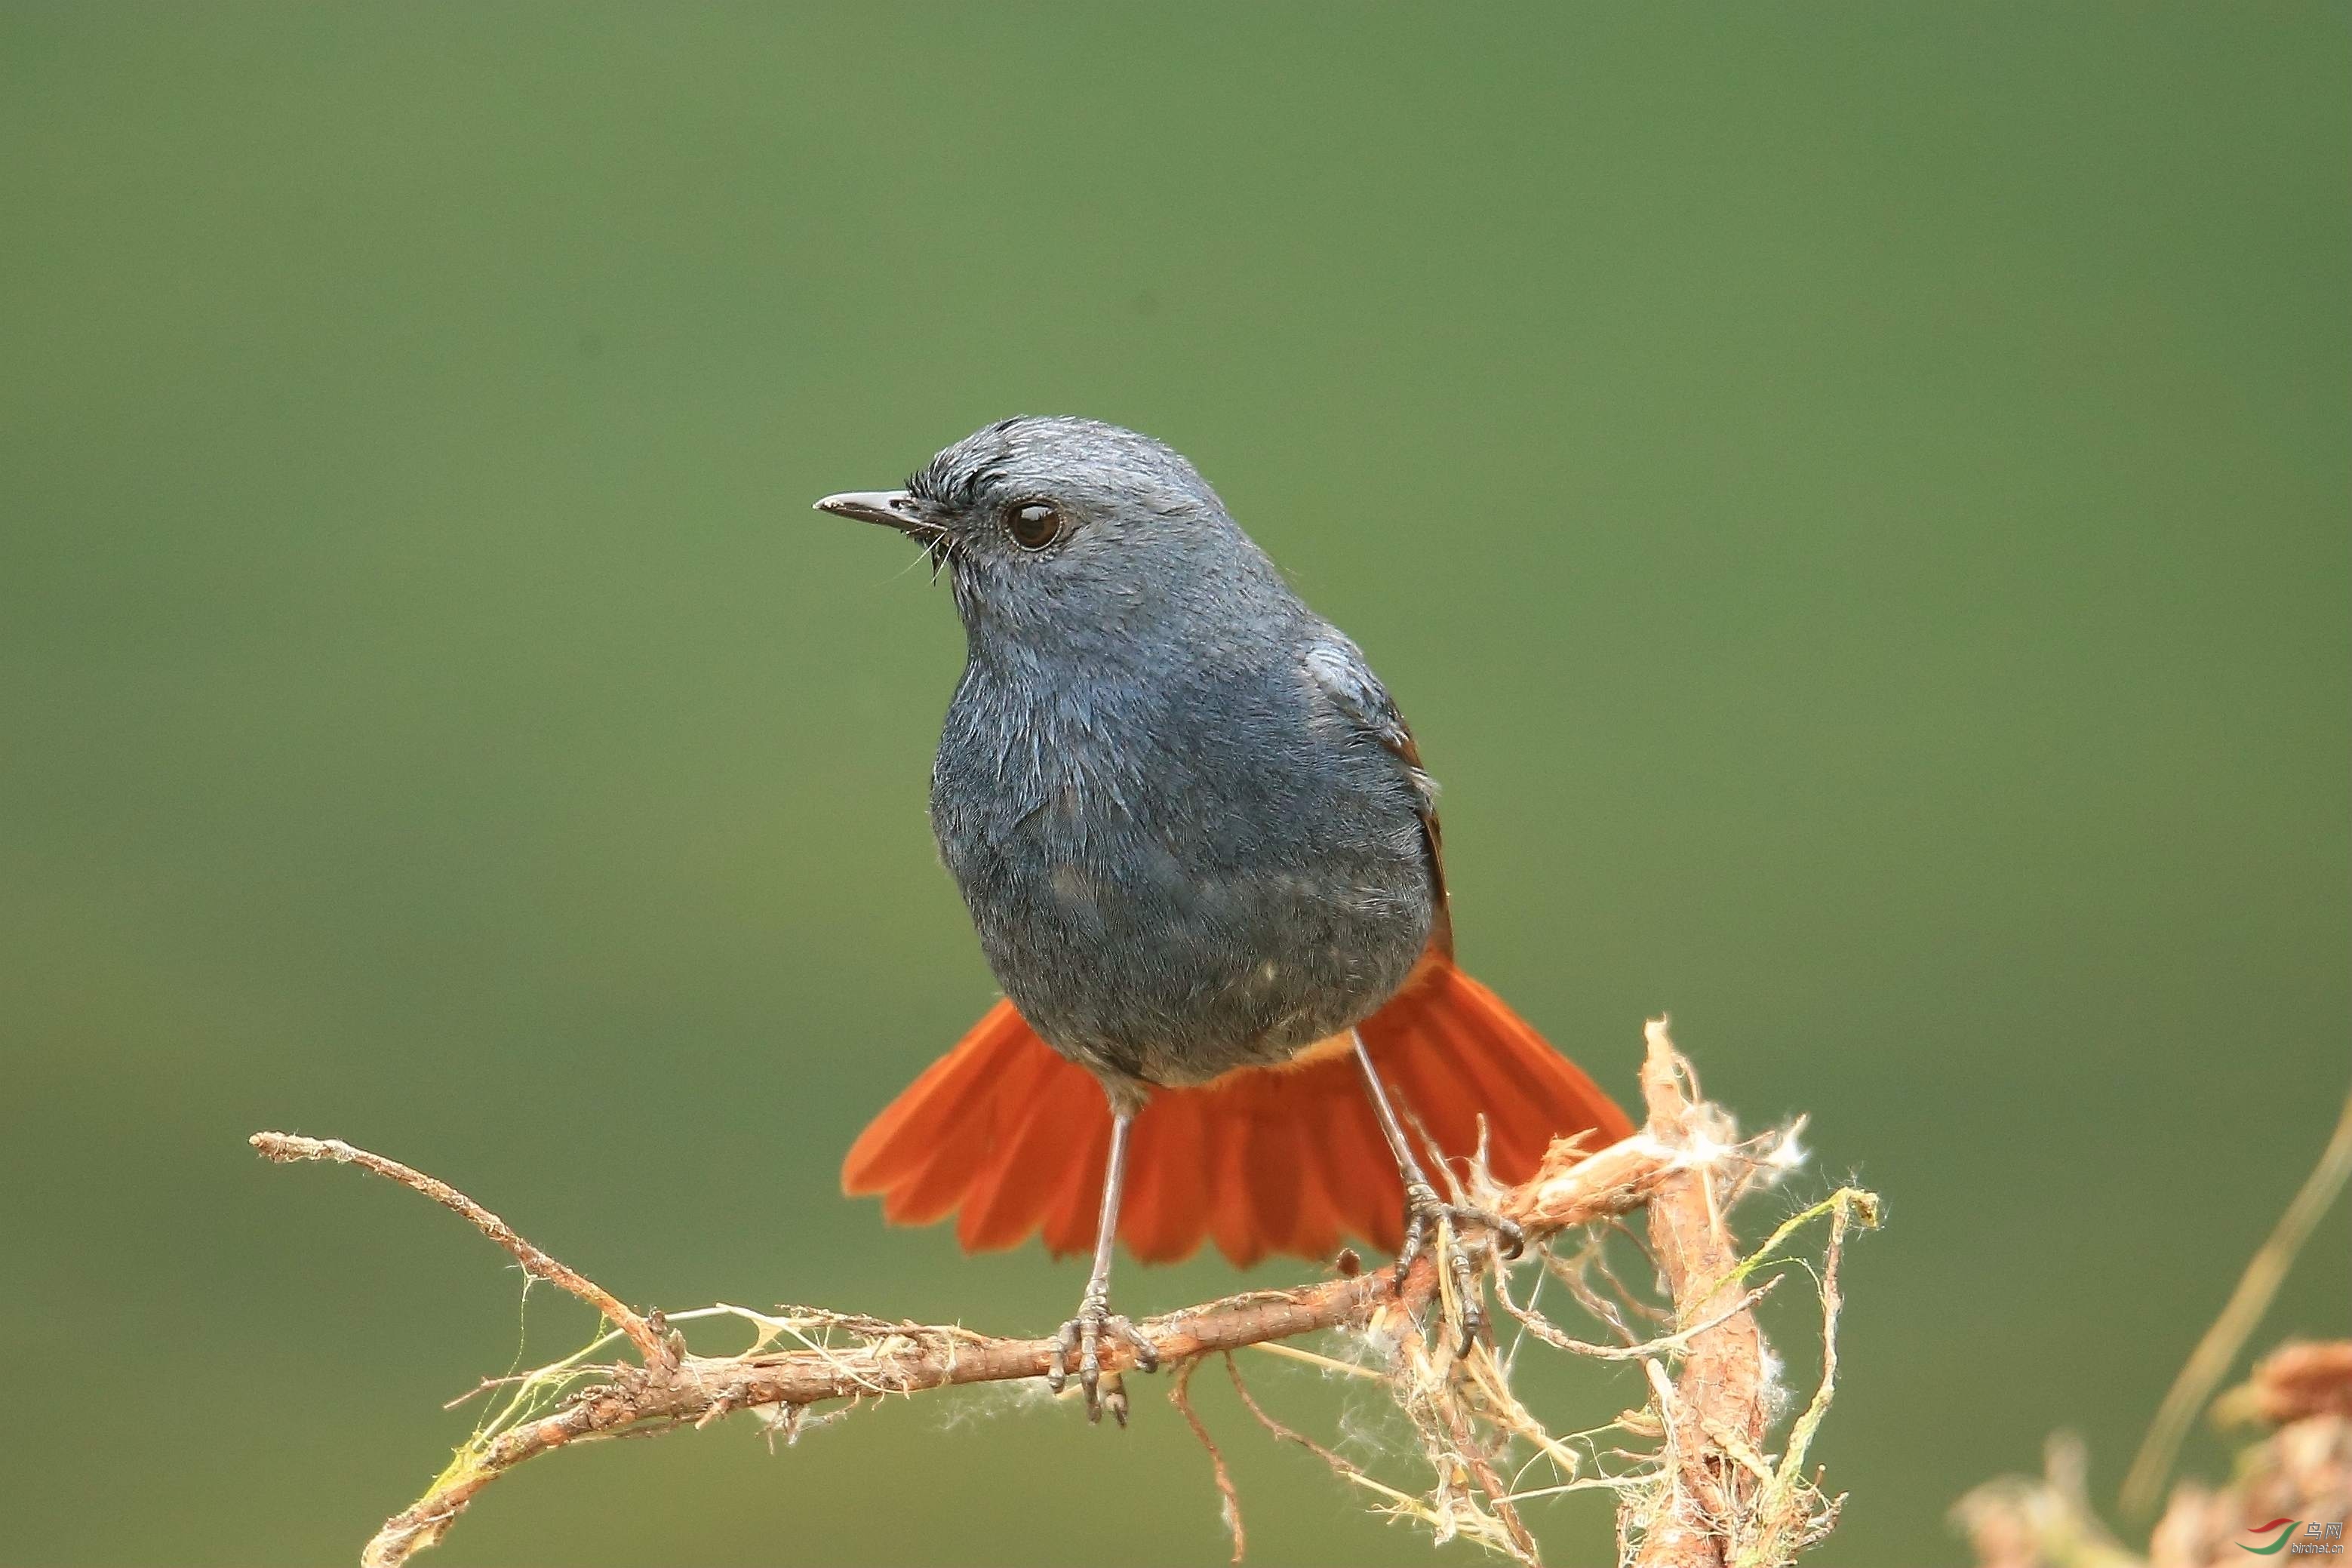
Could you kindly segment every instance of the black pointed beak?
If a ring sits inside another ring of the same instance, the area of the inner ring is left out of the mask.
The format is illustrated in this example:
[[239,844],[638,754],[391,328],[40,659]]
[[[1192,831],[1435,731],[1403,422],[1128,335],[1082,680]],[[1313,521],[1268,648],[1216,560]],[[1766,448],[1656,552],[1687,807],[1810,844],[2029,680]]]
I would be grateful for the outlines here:
[[928,539],[943,531],[940,525],[930,519],[926,504],[906,491],[877,492],[845,492],[828,496],[814,503],[814,510],[845,518],[891,527],[917,539]]

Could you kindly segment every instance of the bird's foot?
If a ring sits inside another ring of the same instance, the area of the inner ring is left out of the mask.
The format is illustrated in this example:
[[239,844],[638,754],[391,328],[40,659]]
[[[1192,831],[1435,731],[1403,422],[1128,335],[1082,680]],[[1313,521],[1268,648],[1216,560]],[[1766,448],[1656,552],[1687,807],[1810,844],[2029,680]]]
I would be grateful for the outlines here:
[[1098,1422],[1107,1408],[1122,1428],[1128,1421],[1128,1405],[1122,1383],[1115,1372],[1106,1376],[1101,1365],[1101,1351],[1107,1339],[1124,1340],[1132,1350],[1136,1367],[1145,1373],[1158,1370],[1159,1354],[1148,1337],[1127,1316],[1109,1312],[1106,1291],[1090,1289],[1081,1304],[1077,1315],[1062,1325],[1056,1336],[1047,1383],[1053,1392],[1061,1393],[1074,1363],[1091,1422]]
[[1461,1246],[1461,1231],[1473,1226],[1484,1229],[1500,1258],[1507,1260],[1520,1256],[1526,1237],[1517,1223],[1482,1208],[1445,1203],[1426,1180],[1407,1180],[1404,1237],[1395,1264],[1395,1287],[1402,1292],[1412,1266],[1424,1250],[1435,1250],[1438,1267],[1450,1271],[1460,1312],[1459,1354],[1467,1355],[1485,1328],[1486,1318],[1472,1256]]

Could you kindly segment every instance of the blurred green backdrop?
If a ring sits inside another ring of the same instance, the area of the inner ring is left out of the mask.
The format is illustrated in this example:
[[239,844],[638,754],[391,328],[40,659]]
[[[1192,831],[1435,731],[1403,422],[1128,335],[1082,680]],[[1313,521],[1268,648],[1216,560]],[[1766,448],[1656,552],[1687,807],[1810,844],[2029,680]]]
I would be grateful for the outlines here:
[[[2352,616],[2346,6],[1236,8],[1115,16],[1102,8],[11,6],[0,19],[0,997],[7,1560],[72,1563],[336,1562],[422,1485],[468,1422],[437,1405],[516,1355],[518,1276],[446,1214],[349,1172],[265,1169],[242,1141],[263,1126],[348,1136],[461,1183],[553,1250],[641,1302],[800,1300],[1034,1331],[1067,1312],[1081,1279],[1034,1251],[973,1260],[835,1194],[853,1131],[992,996],[922,817],[929,752],[961,647],[950,607],[887,538],[808,513],[820,492],[890,482],[940,445],[1008,411],[1090,412],[1174,441],[1390,679],[1442,779],[1465,958],[1622,1093],[1644,1014],[1670,1007],[1712,1090],[1759,1121],[1809,1110],[1821,1160],[1771,1211],[1855,1173],[1889,1196],[1893,1226],[1853,1259],[1849,1378],[1823,1455],[1853,1502],[1824,1563],[1951,1563],[1946,1505],[2068,1425],[2087,1434],[2106,1496],[2166,1382],[2319,1146],[2347,1079]],[[751,1426],[564,1455],[493,1489],[435,1562],[1215,1562],[1225,1552],[1202,1458],[1150,1384],[1124,1437],[998,1394],[890,1407],[771,1458]],[[1211,1392],[1260,1563],[1422,1562],[1429,1552]],[[2350,1257],[2340,1207],[2263,1334],[2345,1331]],[[1214,1259],[1123,1280],[1138,1312],[1232,1288]],[[1305,1425],[1369,1421],[1312,1379],[1260,1367],[1261,1388]],[[1562,1562],[1604,1561],[1605,1513],[1589,1502],[1541,1516]],[[530,1348],[568,1349],[585,1314],[539,1295]]]

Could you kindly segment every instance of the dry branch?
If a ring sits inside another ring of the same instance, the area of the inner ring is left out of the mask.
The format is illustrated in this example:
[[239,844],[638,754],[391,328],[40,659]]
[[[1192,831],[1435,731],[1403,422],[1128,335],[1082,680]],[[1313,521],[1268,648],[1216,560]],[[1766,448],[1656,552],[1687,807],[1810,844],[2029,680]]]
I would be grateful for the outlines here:
[[[1245,1292],[1141,1321],[1139,1326],[1176,1376],[1179,1408],[1207,1441],[1181,1392],[1198,1358],[1337,1328],[1359,1331],[1390,1359],[1386,1377],[1439,1474],[1433,1502],[1388,1487],[1250,1406],[1270,1428],[1325,1454],[1347,1478],[1385,1497],[1387,1506],[1532,1564],[1537,1546],[1516,1505],[1526,1496],[1607,1485],[1628,1499],[1625,1528],[1643,1537],[1641,1563],[1658,1568],[1708,1568],[1787,1561],[1811,1534],[1797,1530],[1780,1556],[1758,1557],[1744,1545],[1772,1469],[1763,1462],[1762,1366],[1747,1274],[1764,1256],[1741,1261],[1724,1219],[1727,1195],[1794,1158],[1792,1131],[1738,1141],[1723,1113],[1685,1093],[1689,1072],[1658,1021],[1651,1026],[1643,1082],[1651,1122],[1633,1136],[1591,1154],[1562,1140],[1526,1184],[1478,1194],[1487,1207],[1518,1223],[1538,1257],[1547,1237],[1651,1206],[1651,1235],[1674,1299],[1675,1331],[1622,1353],[1647,1356],[1667,1444],[1654,1473],[1578,1479],[1579,1458],[1538,1426],[1507,1391],[1507,1369],[1486,1344],[1456,1358],[1450,1331],[1423,1334],[1433,1304],[1448,1322],[1460,1320],[1449,1280],[1424,1257],[1399,1287],[1387,1268],[1283,1290]],[[1049,1369],[1054,1342],[800,1308],[767,1315],[730,1307],[641,1314],[523,1239],[488,1210],[431,1176],[341,1142],[262,1132],[251,1142],[272,1161],[327,1160],[358,1164],[454,1209],[515,1257],[526,1270],[596,1308],[614,1330],[566,1361],[511,1381],[506,1405],[415,1504],[387,1521],[362,1554],[369,1568],[394,1568],[438,1539],[484,1487],[527,1459],[578,1442],[712,1421],[739,1411],[755,1411],[790,1439],[814,1407],[964,1384],[1042,1377]],[[721,1357],[689,1353],[676,1323],[725,1314],[759,1328],[752,1350]],[[1570,1479],[1529,1494],[1515,1494],[1498,1462],[1512,1441],[1522,1439]],[[1239,1557],[1239,1505],[1221,1455],[1209,1445]],[[619,1337],[636,1347],[639,1363],[592,1363],[588,1356]],[[1526,1308],[1512,1311],[1547,1341],[1567,1339]],[[1104,1350],[1107,1372],[1129,1369],[1132,1352],[1117,1343]],[[1790,1506],[1814,1518],[1813,1491],[1800,1480]],[[1680,1385],[1669,1388],[1658,1357],[1680,1355]],[[1826,1379],[1810,1417],[1827,1405]],[[1850,1205],[1836,1210],[1840,1237]]]
[[[1648,1363],[1673,1459],[1664,1498],[1646,1524],[1636,1568],[1723,1568],[1730,1522],[1747,1510],[1758,1479],[1738,1458],[1759,1451],[1764,1441],[1763,1380],[1759,1330],[1737,1281],[1739,1260],[1713,1184],[1724,1175],[1706,1165],[1695,1165],[1665,1178],[1648,1206],[1652,1246],[1678,1311],[1677,1325],[1706,1323],[1692,1335],[1678,1382],[1669,1391],[1656,1362]],[[1654,1021],[1642,1076],[1651,1131],[1685,1148],[1724,1131],[1708,1121],[1712,1108],[1684,1089],[1688,1070]]]

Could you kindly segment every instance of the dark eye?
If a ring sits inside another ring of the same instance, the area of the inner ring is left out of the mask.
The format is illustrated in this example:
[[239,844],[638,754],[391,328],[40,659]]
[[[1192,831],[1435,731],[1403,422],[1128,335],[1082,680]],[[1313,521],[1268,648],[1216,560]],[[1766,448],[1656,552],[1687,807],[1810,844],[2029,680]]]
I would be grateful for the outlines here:
[[1064,517],[1057,508],[1046,503],[1034,502],[1012,508],[1006,521],[1007,531],[1016,543],[1027,550],[1043,550],[1055,542],[1065,531]]

